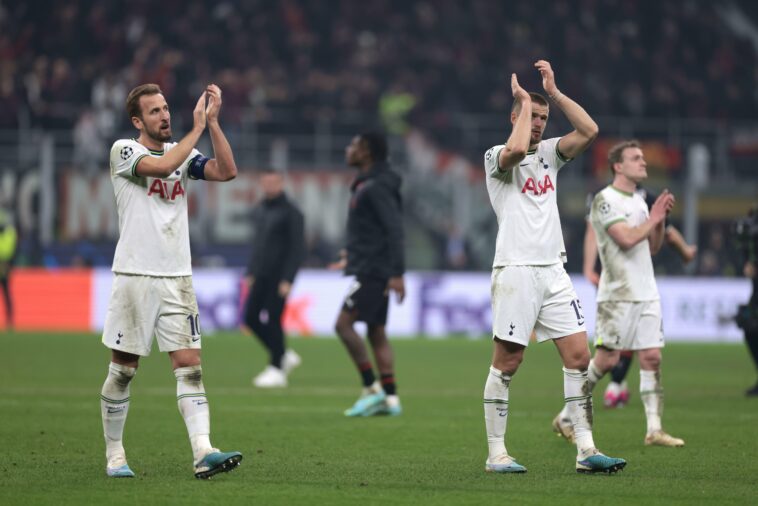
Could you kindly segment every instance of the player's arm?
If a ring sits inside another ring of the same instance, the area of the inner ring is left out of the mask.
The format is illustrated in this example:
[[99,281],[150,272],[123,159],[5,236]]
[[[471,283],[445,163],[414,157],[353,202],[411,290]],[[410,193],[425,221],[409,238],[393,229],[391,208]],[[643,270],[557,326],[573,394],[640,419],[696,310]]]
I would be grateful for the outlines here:
[[289,209],[287,223],[288,246],[286,249],[286,257],[283,263],[283,270],[282,279],[291,283],[293,282],[297,272],[305,257],[304,216],[297,208],[293,206]]
[[597,136],[599,131],[598,125],[580,105],[559,91],[555,83],[554,73],[549,62],[540,59],[535,65],[542,77],[544,90],[553,101],[563,112],[573,127],[573,131],[563,136],[558,143],[558,151],[566,159],[573,159],[587,149]]
[[378,185],[374,185],[367,193],[370,198],[382,228],[386,231],[388,244],[388,252],[390,271],[390,277],[385,291],[395,291],[398,302],[402,303],[405,296],[405,288],[403,276],[405,268],[404,261],[404,236],[402,211],[398,202],[389,192]]
[[586,279],[595,286],[598,286],[599,282],[599,276],[595,270],[595,266],[597,259],[598,251],[596,239],[596,235],[589,219],[587,220],[583,246],[583,274]]
[[663,238],[663,222],[667,214],[673,206],[674,202],[674,196],[667,190],[665,190],[656,200],[650,211],[650,217],[643,223],[634,227],[629,226],[626,222],[622,221],[611,224],[607,229],[608,234],[619,246],[624,251],[628,250],[644,240],[649,239],[651,253],[657,253],[662,244]]
[[142,177],[148,177],[163,178],[167,177],[183,163],[188,158],[198,141],[206,125],[205,101],[206,97],[205,91],[200,97],[193,112],[194,122],[192,130],[173,148],[160,157],[144,156],[138,161],[134,169],[135,174]]
[[695,257],[697,253],[697,246],[688,244],[679,230],[672,225],[668,225],[665,229],[665,242],[672,246],[680,256],[683,262],[686,264],[692,261]]
[[219,114],[222,102],[220,88],[213,83],[207,87],[206,92],[209,98],[208,102],[207,113],[208,128],[213,148],[215,158],[208,160],[204,167],[203,176],[202,178],[209,181],[228,181],[235,178],[237,174],[237,168],[231,147],[220,126],[219,119]]
[[518,101],[520,105],[518,114],[510,136],[506,142],[504,148],[499,151],[497,170],[501,171],[505,171],[509,170],[518,164],[525,157],[528,150],[531,136],[531,118],[532,116],[531,99],[528,94],[519,84],[515,73],[512,74],[511,83],[514,100]]

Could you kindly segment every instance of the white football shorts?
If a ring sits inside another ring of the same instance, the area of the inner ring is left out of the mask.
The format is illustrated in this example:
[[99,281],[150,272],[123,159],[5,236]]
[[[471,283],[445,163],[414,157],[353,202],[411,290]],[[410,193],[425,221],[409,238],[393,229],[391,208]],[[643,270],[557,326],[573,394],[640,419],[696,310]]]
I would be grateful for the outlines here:
[[640,350],[654,348],[660,348],[664,346],[661,305],[659,300],[653,301],[634,302],[620,301],[608,301],[598,302],[595,345],[614,350]]
[[201,348],[198,307],[191,276],[177,277],[159,277],[121,274],[115,273],[111,296],[104,325],[102,343],[109,348],[146,357],[150,353],[154,335],[162,353],[184,349],[197,349]]
[[509,266],[493,268],[491,280],[493,338],[521,344],[527,347],[533,329],[539,342],[554,339],[585,331],[585,321],[581,305],[563,263],[541,266]]

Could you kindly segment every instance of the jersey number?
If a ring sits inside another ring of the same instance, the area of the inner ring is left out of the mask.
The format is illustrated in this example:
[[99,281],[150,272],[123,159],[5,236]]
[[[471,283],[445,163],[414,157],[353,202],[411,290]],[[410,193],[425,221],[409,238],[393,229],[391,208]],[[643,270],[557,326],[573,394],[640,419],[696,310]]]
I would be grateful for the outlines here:
[[191,315],[191,314],[186,317],[190,324],[191,335],[194,337],[200,335],[199,318],[199,314]]
[[577,320],[578,325],[583,325],[584,323],[584,318],[581,305],[579,300],[575,299],[570,302],[575,312]]

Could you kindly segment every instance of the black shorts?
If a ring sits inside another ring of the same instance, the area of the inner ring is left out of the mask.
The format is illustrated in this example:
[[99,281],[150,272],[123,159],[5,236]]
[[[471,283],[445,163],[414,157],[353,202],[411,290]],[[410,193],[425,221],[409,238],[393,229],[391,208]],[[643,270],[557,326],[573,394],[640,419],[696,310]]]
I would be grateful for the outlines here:
[[370,325],[385,325],[387,320],[389,296],[386,292],[388,280],[379,278],[358,276],[351,286],[345,299],[342,308],[346,312],[353,313],[357,312],[357,321],[362,321]]

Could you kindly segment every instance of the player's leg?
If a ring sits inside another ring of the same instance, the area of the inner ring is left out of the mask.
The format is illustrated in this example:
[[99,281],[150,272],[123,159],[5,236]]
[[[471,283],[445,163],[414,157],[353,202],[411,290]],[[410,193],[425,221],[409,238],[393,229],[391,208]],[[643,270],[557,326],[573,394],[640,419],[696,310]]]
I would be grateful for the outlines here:
[[196,478],[208,478],[218,473],[229,471],[238,465],[242,458],[240,452],[222,452],[212,446],[210,440],[210,419],[209,406],[203,382],[201,360],[201,335],[198,308],[190,276],[178,278],[156,278],[156,290],[161,296],[158,321],[156,328],[156,337],[160,350],[169,354],[177,383],[177,404],[186,426],[192,449]]
[[285,338],[282,326],[282,317],[285,303],[285,299],[278,294],[278,286],[267,300],[267,308],[269,315],[269,319],[268,324],[270,328],[271,350],[271,365],[280,369],[283,369],[282,363],[286,348],[285,343]]
[[618,362],[613,368],[610,373],[611,380],[606,388],[604,395],[604,404],[606,408],[610,408],[621,407],[629,402],[629,393],[626,380],[625,379],[632,362],[634,353],[633,351],[626,350],[621,352]]
[[265,293],[260,294],[263,300],[262,309],[259,314],[265,314],[265,321],[260,321],[260,333],[265,336],[270,357],[269,363],[259,375],[254,378],[253,383],[256,387],[265,388],[287,387],[287,377],[282,364],[284,353],[284,336],[281,321],[284,304],[284,299],[278,295],[278,284],[268,281]]
[[509,411],[509,392],[511,379],[518,369],[529,341],[541,303],[540,289],[537,285],[536,270],[526,266],[510,266],[493,269],[491,281],[492,285],[493,357],[487,372],[483,400],[488,448],[488,457],[485,464],[485,470],[489,472],[512,473],[526,472],[526,468],[515,461],[512,456],[508,455],[505,443],[505,436]]
[[186,426],[191,444],[196,477],[205,479],[221,472],[229,471],[238,465],[243,456],[238,452],[223,452],[213,447],[210,441],[210,419],[209,406],[202,378],[202,371],[200,349],[181,349],[169,352],[177,384],[177,404]]
[[577,450],[576,471],[582,473],[612,473],[624,468],[627,463],[624,459],[609,457],[599,452],[595,445],[592,432],[593,414],[592,396],[587,376],[587,371],[589,364],[589,349],[587,343],[587,336],[585,332],[580,332],[554,340],[564,365],[564,394],[567,413],[572,423]]
[[[265,348],[270,358],[271,354],[271,344],[268,329],[264,323],[264,319],[269,315],[264,314],[264,303],[267,296],[267,292],[266,288],[267,282],[265,279],[257,279],[253,284],[247,298],[243,317],[245,325],[251,330]],[[258,377],[256,376],[253,380],[254,385]]]
[[358,310],[348,310],[344,308],[339,313],[335,326],[335,330],[345,347],[359,373],[363,387],[360,398],[349,408],[345,412],[345,416],[364,416],[371,415],[385,401],[385,394],[380,384],[377,380],[369,357],[368,350],[364,342],[354,329],[354,325],[358,318]]
[[302,358],[292,349],[287,346],[287,337],[284,330],[282,321],[287,298],[279,295],[277,285],[276,304],[272,312],[274,316],[272,321],[274,322],[277,328],[276,331],[281,337],[279,341],[281,344],[280,354],[281,352],[280,366],[281,370],[287,375],[302,364]]
[[538,341],[553,340],[563,363],[565,411],[573,429],[574,439],[577,448],[576,471],[584,473],[615,472],[623,468],[627,463],[622,459],[607,457],[597,450],[594,443],[592,429],[593,411],[591,387],[588,380],[588,371],[590,360],[590,355],[582,307],[568,275],[562,265],[541,268],[540,279],[544,279],[545,295],[536,320],[535,331]]
[[107,475],[113,477],[134,477],[134,473],[128,466],[123,445],[123,433],[129,407],[130,383],[136,373],[138,365],[139,356],[112,349],[112,356],[107,375],[101,390],[101,414],[106,447]]
[[[745,340],[755,365],[758,370],[758,329],[752,328],[744,330]],[[747,396],[753,397],[754,396],[758,396],[758,381],[756,384],[745,392]]]
[[675,438],[662,431],[661,419],[663,408],[663,388],[661,380],[661,367],[662,355],[661,350],[664,345],[661,308],[659,301],[636,303],[639,313],[633,336],[633,342],[630,348],[637,350],[640,366],[640,396],[645,409],[647,424],[646,436],[644,441],[646,445],[675,446],[683,446],[685,441]]
[[395,416],[399,415],[403,412],[401,406],[397,392],[397,387],[394,374],[394,357],[392,348],[386,334],[386,328],[384,324],[369,324],[368,329],[368,339],[371,344],[374,356],[380,376],[380,380],[383,390],[386,395],[384,405],[380,406],[376,414],[385,414]]
[[131,477],[135,475],[127,465],[123,442],[123,431],[129,408],[130,384],[137,370],[139,357],[149,355],[157,312],[159,294],[153,288],[151,278],[143,276],[129,276],[116,274],[113,280],[112,291],[106,315],[102,337],[102,343],[111,350],[111,360],[101,392],[101,413],[106,446],[107,474],[113,477]]
[[681,447],[685,444],[682,439],[671,436],[663,430],[662,425],[663,402],[664,398],[661,377],[661,348],[651,348],[638,351],[640,366],[640,395],[645,411],[647,426],[646,435],[644,441],[646,445],[651,445],[671,447]]
[[488,457],[485,464],[486,472],[511,473],[521,473],[526,472],[526,468],[518,463],[508,454],[505,442],[505,437],[509,407],[509,388],[512,376],[516,373],[520,364],[523,360],[525,345],[518,343],[501,340],[496,335],[493,340],[494,346],[492,363],[489,369],[485,384],[483,401],[488,448]]
[[368,416],[374,414],[384,403],[386,395],[381,385],[376,378],[365,343],[354,329],[355,322],[362,321],[370,324],[375,323],[375,316],[384,296],[386,281],[369,278],[357,278],[351,285],[335,324],[335,330],[345,346],[361,377],[363,388],[360,398],[355,402],[353,406],[345,411],[345,416]]
[[[595,351],[595,355],[590,361],[586,372],[588,388],[591,395],[595,386],[606,373],[613,368],[618,360],[619,354],[618,350],[612,350],[602,346],[598,346]],[[572,419],[569,413],[569,403],[565,403],[561,411],[553,421],[553,429],[558,435],[563,437],[570,442],[575,443]]]

